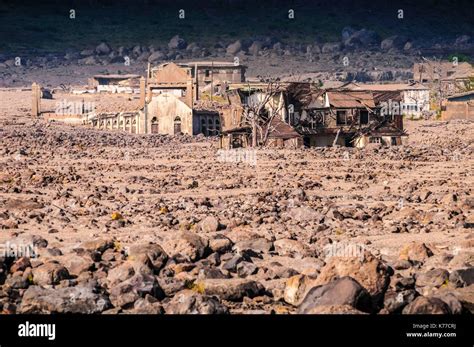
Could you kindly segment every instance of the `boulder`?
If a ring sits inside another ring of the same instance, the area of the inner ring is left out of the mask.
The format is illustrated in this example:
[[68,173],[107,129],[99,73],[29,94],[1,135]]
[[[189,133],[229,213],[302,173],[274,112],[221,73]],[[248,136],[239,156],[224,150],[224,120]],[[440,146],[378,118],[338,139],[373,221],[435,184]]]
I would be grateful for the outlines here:
[[412,261],[423,262],[433,255],[433,253],[424,243],[418,242],[414,242],[407,244],[400,250],[399,257],[400,260],[407,260]]
[[233,43],[228,45],[226,49],[226,53],[229,55],[235,55],[242,50],[243,46],[242,47],[242,42],[239,40],[238,40]]
[[309,207],[303,206],[302,207],[298,207],[292,208],[289,212],[289,216],[294,220],[298,222],[307,222],[312,221],[316,223],[320,223],[324,218],[324,216],[313,209]]
[[308,257],[312,256],[314,252],[313,253],[308,246],[302,242],[296,240],[288,239],[281,239],[274,242],[274,247],[276,252],[281,256],[288,256],[296,258],[300,258]]
[[208,233],[214,232],[218,231],[219,225],[219,221],[216,217],[212,216],[207,216],[199,224],[201,231]]
[[408,39],[402,36],[398,35],[388,37],[381,42],[381,49],[385,51],[387,51],[391,49],[403,49],[408,40]]
[[224,300],[235,301],[240,301],[245,297],[253,298],[254,297],[260,295],[263,289],[262,285],[252,280],[236,278],[231,279],[209,279],[199,280],[195,282],[195,287],[200,293],[208,295],[214,295]]
[[295,306],[299,306],[311,288],[312,289],[315,285],[315,279],[308,276],[299,274],[291,277],[286,281],[284,292],[284,301],[290,304]]
[[394,271],[382,261],[366,251],[363,255],[362,259],[359,257],[331,257],[321,271],[315,282],[318,285],[326,284],[338,278],[346,276],[350,276],[362,285],[373,297],[375,302],[379,302],[383,300],[383,296],[389,284],[390,278]]
[[316,307],[321,306],[348,305],[358,310],[369,313],[373,311],[371,296],[357,281],[350,277],[346,276],[329,283],[325,285],[317,286],[313,288],[309,291],[300,305],[297,312],[301,314],[311,314]]
[[234,244],[233,249],[234,250],[240,253],[245,252],[243,251],[249,250],[256,253],[260,253],[261,254],[270,252],[274,248],[273,246],[273,242],[266,240],[268,239],[262,238],[254,238],[256,239],[244,240],[240,241]]
[[165,54],[159,51],[156,51],[152,53],[152,54],[148,56],[148,61],[151,62],[155,62],[163,60],[165,58]]
[[228,313],[228,309],[223,305],[220,302],[217,298],[206,295],[200,294],[192,290],[183,290],[179,292],[170,300],[166,306],[166,313],[169,314],[224,314]]
[[61,280],[68,279],[70,276],[68,270],[64,266],[54,262],[50,262],[44,264],[37,267],[32,270],[33,278],[34,283],[38,285],[53,285],[58,284]]
[[184,231],[179,233],[174,237],[163,243],[163,247],[168,255],[172,256],[179,255],[183,256],[191,261],[195,261],[201,259],[206,253],[208,249],[209,240],[203,238],[192,232]]
[[468,267],[470,268],[463,269],[459,269],[452,272],[449,276],[449,283],[455,287],[466,287],[471,285],[474,284],[474,267]]
[[438,298],[419,296],[404,308],[402,312],[404,314],[450,314],[451,312],[449,306],[445,302]]
[[181,49],[185,49],[187,45],[187,42],[182,38],[178,35],[176,35],[172,38],[171,38],[168,44],[168,48],[171,49],[179,50]]
[[103,295],[94,292],[93,288],[86,286],[80,286],[60,288],[51,289],[38,286],[30,286],[24,293],[18,312],[24,314],[38,314],[61,313],[70,313],[93,314],[100,313],[109,307],[110,303],[107,297]]
[[416,277],[416,288],[427,287],[431,287],[438,288],[443,285],[447,285],[447,282],[449,277],[449,273],[446,269],[434,269],[424,273],[418,274]]
[[110,46],[106,43],[105,42],[101,42],[97,47],[96,45],[95,51],[97,54],[102,55],[106,55],[110,53],[111,51],[111,50]]
[[62,264],[67,268],[69,274],[77,276],[83,272],[91,270],[94,268],[94,262],[90,256],[86,255],[82,256],[74,254],[67,254],[69,255],[62,256],[57,259]]
[[112,304],[116,307],[125,307],[129,306],[139,299],[144,297],[148,294],[157,298],[162,298],[164,295],[155,277],[151,275],[136,274],[127,280],[116,285],[111,288],[109,298]]
[[138,259],[143,256],[146,256],[150,261],[154,269],[157,273],[163,267],[168,259],[168,255],[166,253],[160,245],[155,243],[142,243],[140,244],[135,244],[131,246],[128,250],[128,260]]
[[340,51],[341,49],[341,44],[338,42],[332,42],[330,43],[325,43],[322,47],[322,53],[336,53]]

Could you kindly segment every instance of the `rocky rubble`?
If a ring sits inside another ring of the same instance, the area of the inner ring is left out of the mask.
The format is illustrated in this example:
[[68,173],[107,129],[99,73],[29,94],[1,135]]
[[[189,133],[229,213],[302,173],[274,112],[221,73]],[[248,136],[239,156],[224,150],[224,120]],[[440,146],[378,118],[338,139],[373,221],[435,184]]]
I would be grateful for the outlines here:
[[[292,151],[280,149],[258,150],[256,168],[243,164],[216,161],[216,142],[212,139],[112,133],[25,120],[24,126],[5,124],[1,127],[0,168],[0,244],[9,251],[0,260],[0,310],[4,313],[92,313],[198,314],[273,313],[413,314],[422,313],[460,314],[474,311],[474,279],[472,175],[473,122],[415,122],[407,124],[410,132],[409,142],[401,147],[356,149],[342,148],[317,148]],[[454,160],[450,151],[459,151]]]

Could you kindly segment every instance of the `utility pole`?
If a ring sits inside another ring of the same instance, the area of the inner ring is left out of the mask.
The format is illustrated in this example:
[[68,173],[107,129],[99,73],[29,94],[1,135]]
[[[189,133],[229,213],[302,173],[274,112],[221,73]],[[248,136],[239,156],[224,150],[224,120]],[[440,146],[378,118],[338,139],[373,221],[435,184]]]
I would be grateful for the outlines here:
[[210,100],[212,103],[213,99],[213,76],[214,72],[213,65],[214,67],[213,62],[212,60],[211,65],[211,87]]
[[144,96],[145,100],[144,107],[144,122],[145,120],[144,128],[144,132],[145,134],[148,133],[148,121],[147,102],[147,95],[148,83],[150,68],[150,62],[148,62],[147,66],[147,70],[145,80],[145,91]]

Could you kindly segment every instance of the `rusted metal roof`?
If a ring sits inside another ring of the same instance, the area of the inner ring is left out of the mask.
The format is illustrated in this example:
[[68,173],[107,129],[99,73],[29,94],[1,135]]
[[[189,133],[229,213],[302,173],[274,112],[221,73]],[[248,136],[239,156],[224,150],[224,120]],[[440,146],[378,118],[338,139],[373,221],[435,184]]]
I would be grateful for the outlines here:
[[375,108],[374,98],[372,93],[366,92],[347,92],[349,91],[339,92],[331,91],[327,93],[329,99],[329,103],[332,107],[341,108]]
[[123,74],[125,75],[117,74],[99,74],[92,77],[95,79],[128,79],[139,78],[142,76],[135,74]]
[[383,102],[393,101],[400,102],[402,101],[401,92],[399,91],[379,91],[377,92],[373,92],[373,96],[375,104],[378,105]]
[[270,130],[269,138],[283,138],[285,139],[301,137],[301,135],[291,126],[284,122],[280,119],[275,117],[270,124],[271,129]]

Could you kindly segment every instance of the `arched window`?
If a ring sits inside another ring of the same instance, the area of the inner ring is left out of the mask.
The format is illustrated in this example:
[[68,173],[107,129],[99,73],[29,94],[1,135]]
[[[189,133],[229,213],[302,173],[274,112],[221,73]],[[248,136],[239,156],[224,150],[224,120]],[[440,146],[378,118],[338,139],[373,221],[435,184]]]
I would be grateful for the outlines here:
[[153,117],[151,120],[151,133],[156,134],[158,133],[158,121],[157,117]]
[[181,120],[179,116],[176,116],[174,120],[174,133],[175,135],[180,134],[182,133],[181,128]]

